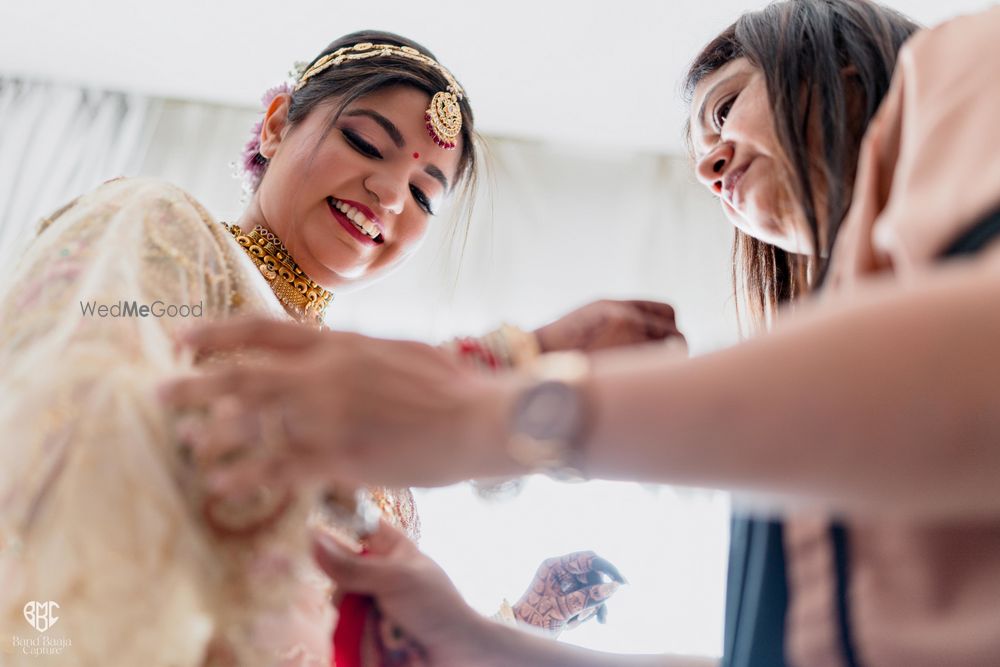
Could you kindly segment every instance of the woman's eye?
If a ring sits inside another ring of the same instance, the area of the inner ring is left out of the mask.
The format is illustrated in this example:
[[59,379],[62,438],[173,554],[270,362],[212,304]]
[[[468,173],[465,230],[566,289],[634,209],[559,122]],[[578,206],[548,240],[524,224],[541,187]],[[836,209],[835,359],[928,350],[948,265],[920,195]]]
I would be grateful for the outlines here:
[[430,202],[427,196],[417,187],[411,185],[410,190],[418,204],[428,215],[435,215],[430,206]]
[[383,157],[376,147],[367,142],[355,133],[349,130],[342,130],[342,133],[346,140],[357,150],[361,153],[371,158],[380,159]]
[[714,114],[714,119],[717,130],[721,130],[724,125],[730,111],[738,95],[734,95],[726,100],[717,107]]

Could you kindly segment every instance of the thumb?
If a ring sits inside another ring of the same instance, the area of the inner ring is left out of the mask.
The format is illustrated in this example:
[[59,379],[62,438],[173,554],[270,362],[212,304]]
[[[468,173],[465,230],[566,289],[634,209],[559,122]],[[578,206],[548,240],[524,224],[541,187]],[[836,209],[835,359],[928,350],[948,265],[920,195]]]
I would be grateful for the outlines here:
[[379,526],[375,532],[367,536],[365,543],[368,552],[374,555],[385,556],[403,548],[412,543],[406,535],[400,530],[387,521],[384,517],[380,517],[379,522]]
[[589,608],[603,603],[611,597],[622,585],[615,581],[590,586],[587,590],[587,601],[584,608]]
[[319,567],[335,582],[340,592],[374,593],[381,578],[383,566],[379,559],[366,557],[329,532],[322,530],[313,530],[312,549],[314,559]]

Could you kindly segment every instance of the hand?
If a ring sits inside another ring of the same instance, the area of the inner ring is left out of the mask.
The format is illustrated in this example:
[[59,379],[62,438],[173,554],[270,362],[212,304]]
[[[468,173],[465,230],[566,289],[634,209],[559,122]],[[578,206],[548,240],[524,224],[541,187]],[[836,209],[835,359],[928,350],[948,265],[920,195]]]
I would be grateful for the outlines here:
[[399,531],[382,520],[379,530],[366,541],[367,553],[362,556],[330,534],[322,532],[315,533],[313,547],[314,559],[336,584],[338,594],[357,593],[371,596],[386,621],[400,629],[407,639],[417,644],[426,664],[432,667],[452,667],[493,664],[495,656],[484,656],[484,637],[489,631],[489,623],[468,606],[443,570]]
[[284,489],[304,482],[331,481],[392,486],[440,486],[479,476],[516,475],[523,472],[503,454],[507,411],[517,391],[512,379],[484,375],[463,365],[441,350],[418,343],[372,339],[353,334],[322,331],[262,317],[220,321],[189,332],[184,342],[200,355],[222,350],[251,348],[268,353],[246,363],[220,362],[204,368],[202,373],[161,386],[161,398],[174,409],[195,411],[181,435],[208,476],[209,489],[220,495],[242,496],[262,486]]
[[[531,585],[513,608],[516,616],[523,622],[546,630],[557,636],[565,629],[572,629],[595,616],[601,624],[605,622],[607,611],[605,602],[626,581],[612,564],[588,550],[545,560],[539,568]],[[608,576],[612,581],[605,581],[604,575]]]
[[686,345],[685,339],[676,326],[674,309],[667,304],[650,301],[629,301],[601,300],[586,305],[535,331],[542,352],[577,350],[587,352],[614,347],[631,345],[670,339]]

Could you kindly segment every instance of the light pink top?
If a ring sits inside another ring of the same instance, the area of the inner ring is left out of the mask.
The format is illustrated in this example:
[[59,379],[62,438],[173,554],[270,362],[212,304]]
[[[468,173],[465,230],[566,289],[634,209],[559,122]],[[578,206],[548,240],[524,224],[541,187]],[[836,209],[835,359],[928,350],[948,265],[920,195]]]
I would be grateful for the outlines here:
[[[963,232],[1000,206],[1000,6],[985,12],[960,18],[915,35],[902,50],[889,92],[863,141],[852,206],[836,245],[829,289],[844,292],[874,274],[890,272],[904,281],[930,269],[942,251]],[[849,523],[851,572],[849,598],[851,625],[858,661],[866,667],[1000,667],[1000,518],[996,520],[941,524],[871,521]],[[788,522],[785,537],[791,600],[788,622],[788,657],[796,667],[841,667],[832,551],[826,519],[797,518]],[[988,262],[1000,260],[993,245]]]

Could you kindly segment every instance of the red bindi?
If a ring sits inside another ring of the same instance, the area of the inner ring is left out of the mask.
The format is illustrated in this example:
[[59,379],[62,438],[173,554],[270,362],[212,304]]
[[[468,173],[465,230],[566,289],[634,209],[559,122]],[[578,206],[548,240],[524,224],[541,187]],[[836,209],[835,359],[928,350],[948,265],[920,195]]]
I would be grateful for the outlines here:
[[419,154],[418,152],[414,152],[413,154],[413,158],[415,159],[419,159]]

